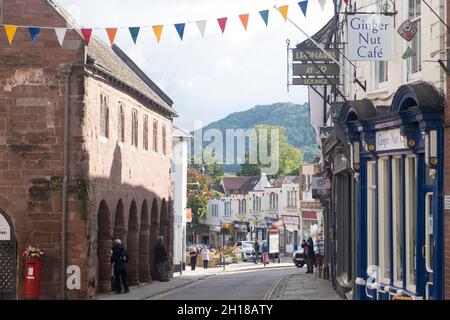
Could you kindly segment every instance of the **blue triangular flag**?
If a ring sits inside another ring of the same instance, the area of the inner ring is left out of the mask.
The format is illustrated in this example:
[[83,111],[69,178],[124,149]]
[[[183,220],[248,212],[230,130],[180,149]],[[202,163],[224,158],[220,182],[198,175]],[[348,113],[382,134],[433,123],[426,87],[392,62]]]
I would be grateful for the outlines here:
[[266,25],[267,26],[268,26],[269,12],[269,10],[264,10],[259,12]]
[[301,1],[297,4],[299,4],[300,8],[306,18],[308,4],[308,0],[303,0],[305,1]]
[[37,41],[37,38],[41,30],[40,28],[36,27],[29,27],[28,30],[32,40],[33,44]]
[[130,27],[129,30],[134,43],[136,44],[137,43],[137,39],[140,31],[140,27]]
[[181,23],[179,24],[175,24],[175,27],[179,35],[181,40],[183,40],[184,33],[185,27],[185,23]]

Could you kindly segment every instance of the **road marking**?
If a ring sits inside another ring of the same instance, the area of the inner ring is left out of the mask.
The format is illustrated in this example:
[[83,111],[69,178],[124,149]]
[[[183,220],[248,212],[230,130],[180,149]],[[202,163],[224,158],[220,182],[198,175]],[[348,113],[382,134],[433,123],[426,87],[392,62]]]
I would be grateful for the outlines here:
[[271,300],[271,298],[274,292],[280,283],[284,278],[283,276],[282,278],[281,278],[276,282],[275,282],[266,294],[263,299],[264,300]]
[[218,276],[215,274],[200,278],[192,282],[176,288],[168,290],[168,291],[148,297],[147,297],[142,300],[160,300],[160,299],[172,294],[179,292],[194,286],[198,284],[201,280],[204,280]]

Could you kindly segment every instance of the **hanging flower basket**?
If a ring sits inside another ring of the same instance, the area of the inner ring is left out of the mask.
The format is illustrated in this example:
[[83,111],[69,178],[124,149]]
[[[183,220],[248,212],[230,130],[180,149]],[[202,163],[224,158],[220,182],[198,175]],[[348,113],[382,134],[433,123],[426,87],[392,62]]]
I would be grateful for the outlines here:
[[23,257],[28,258],[40,258],[44,257],[44,253],[41,249],[30,246],[27,246],[22,255]]

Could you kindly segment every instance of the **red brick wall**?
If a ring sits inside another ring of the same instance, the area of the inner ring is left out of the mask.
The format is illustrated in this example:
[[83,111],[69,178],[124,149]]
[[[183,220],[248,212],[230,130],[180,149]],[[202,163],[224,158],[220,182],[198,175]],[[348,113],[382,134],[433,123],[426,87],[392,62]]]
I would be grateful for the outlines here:
[[[448,107],[450,104],[450,76],[447,76],[447,83],[446,94],[447,106],[445,109],[445,121],[446,125],[445,132],[445,194],[448,195],[450,194],[450,131],[450,110]],[[450,211],[445,209],[444,223],[445,221],[445,242],[444,246],[445,264],[445,299],[450,299]],[[447,20],[450,24],[450,5],[447,3]],[[447,41],[449,47],[450,45],[450,38],[447,34]]]

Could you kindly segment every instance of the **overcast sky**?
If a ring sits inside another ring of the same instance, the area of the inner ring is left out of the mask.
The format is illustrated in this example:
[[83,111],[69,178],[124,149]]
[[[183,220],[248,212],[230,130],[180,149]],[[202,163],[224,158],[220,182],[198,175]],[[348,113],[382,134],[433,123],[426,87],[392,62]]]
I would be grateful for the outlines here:
[[[128,30],[123,29],[118,32],[116,42],[149,76],[162,89],[173,99],[175,108],[181,117],[175,120],[175,125],[191,130],[194,126],[194,121],[203,121],[204,125],[220,119],[233,112],[246,110],[258,104],[268,104],[280,102],[304,103],[307,98],[306,89],[302,87],[291,87],[289,94],[286,87],[286,39],[290,39],[292,46],[306,38],[288,22],[284,22],[281,14],[273,9],[274,5],[290,5],[288,16],[311,35],[318,31],[333,15],[333,1],[329,0],[323,13],[317,0],[309,0],[308,17],[304,18],[296,1],[262,0],[127,0],[58,0],[76,19],[83,27],[120,27],[165,25],[159,45],[151,28],[142,29],[136,46],[132,41]],[[202,37],[195,23],[186,25],[183,43],[181,42],[173,23],[194,22],[199,20],[208,20],[205,37]],[[250,16],[247,33],[243,27],[238,16],[249,12]],[[258,12],[270,8],[269,24],[267,28]],[[229,17],[223,36],[216,18]],[[105,30],[95,30],[94,33],[108,42]]]

